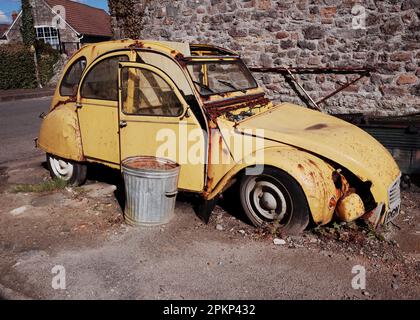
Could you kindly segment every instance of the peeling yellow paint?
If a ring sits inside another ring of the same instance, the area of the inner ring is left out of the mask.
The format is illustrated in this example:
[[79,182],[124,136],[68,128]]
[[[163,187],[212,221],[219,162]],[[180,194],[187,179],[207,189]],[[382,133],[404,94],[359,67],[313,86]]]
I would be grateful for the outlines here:
[[[130,61],[124,65],[135,68],[139,66],[138,59],[142,60],[142,66],[149,64],[151,69],[173,85],[173,89],[182,103],[184,111],[180,117],[170,118],[148,116],[139,121],[135,115],[123,115],[118,108],[118,103],[97,100],[88,113],[92,116],[79,119],[76,105],[89,104],[80,97],[61,97],[58,86],[52,101],[50,111],[43,121],[37,145],[47,152],[74,161],[98,162],[119,169],[121,157],[129,155],[155,155],[158,142],[153,140],[159,129],[177,127],[182,120],[188,133],[191,128],[205,126],[208,131],[208,140],[202,140],[203,157],[207,156],[207,164],[181,165],[179,187],[185,190],[201,193],[206,199],[212,199],[225,190],[244,169],[253,165],[263,165],[275,167],[288,173],[297,181],[305,194],[314,222],[318,224],[324,224],[330,222],[335,212],[343,221],[351,221],[363,214],[365,210],[360,195],[349,191],[352,187],[343,176],[341,189],[336,186],[333,178],[338,169],[346,169],[363,182],[372,182],[371,191],[376,203],[382,203],[388,208],[388,189],[401,172],[389,152],[371,136],[353,125],[328,115],[288,103],[275,105],[271,102],[266,102],[261,88],[250,89],[245,92],[238,91],[209,97],[201,97],[188,74],[186,66],[181,63],[182,57],[190,54],[188,45],[166,42],[127,40],[121,40],[89,45],[82,48],[71,58],[63,74],[78,59],[85,57],[87,61],[87,70],[98,57],[127,51]],[[231,122],[219,108],[240,107],[232,108],[233,115],[252,108],[255,114],[239,122]],[[199,123],[192,112],[184,96],[194,97],[206,118]],[[234,154],[234,142],[252,140],[253,147],[241,156]],[[219,163],[212,158],[215,154],[230,158],[230,163]],[[129,128],[119,129],[119,120],[131,122]],[[249,135],[247,130],[264,130]],[[262,152],[264,158],[254,157],[257,152]],[[145,137],[140,149],[136,143],[141,143],[141,136]],[[179,155],[172,160],[178,161]],[[207,108],[213,108],[214,114]],[[252,96],[259,98],[252,100]]]

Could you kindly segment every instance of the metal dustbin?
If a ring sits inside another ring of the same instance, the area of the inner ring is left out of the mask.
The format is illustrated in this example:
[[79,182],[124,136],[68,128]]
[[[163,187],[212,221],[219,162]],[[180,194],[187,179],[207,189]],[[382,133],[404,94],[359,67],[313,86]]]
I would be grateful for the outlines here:
[[122,169],[125,187],[126,198],[124,214],[125,220],[128,224],[133,225],[151,226],[164,224],[169,222],[174,215],[174,211],[177,192],[177,187],[180,168],[178,164],[170,160],[151,156],[137,156],[127,158],[122,161]]

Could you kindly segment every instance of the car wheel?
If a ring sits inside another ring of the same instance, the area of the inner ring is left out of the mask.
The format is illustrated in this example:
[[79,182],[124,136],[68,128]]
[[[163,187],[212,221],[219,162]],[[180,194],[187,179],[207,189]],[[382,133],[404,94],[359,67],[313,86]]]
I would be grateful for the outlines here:
[[265,168],[261,174],[257,175],[244,175],[240,184],[240,200],[245,213],[254,226],[260,227],[268,223],[273,223],[277,218],[279,231],[284,234],[299,234],[306,228],[309,223],[309,209],[305,195],[299,184],[289,175],[283,171],[272,168]]
[[83,164],[68,160],[63,159],[47,153],[47,163],[50,174],[52,178],[57,178],[66,181],[70,185],[77,186],[82,185],[86,181],[87,171],[87,166]]

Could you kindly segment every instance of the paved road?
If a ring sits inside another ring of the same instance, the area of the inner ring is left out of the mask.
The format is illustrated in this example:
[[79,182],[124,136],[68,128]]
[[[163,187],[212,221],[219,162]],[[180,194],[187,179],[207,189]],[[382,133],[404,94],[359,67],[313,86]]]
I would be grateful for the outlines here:
[[39,150],[35,150],[33,139],[38,136],[41,120],[39,117],[39,113],[48,111],[51,97],[42,98],[9,102],[0,103],[0,138],[1,144],[0,151],[0,164],[14,160],[27,158],[39,154]]

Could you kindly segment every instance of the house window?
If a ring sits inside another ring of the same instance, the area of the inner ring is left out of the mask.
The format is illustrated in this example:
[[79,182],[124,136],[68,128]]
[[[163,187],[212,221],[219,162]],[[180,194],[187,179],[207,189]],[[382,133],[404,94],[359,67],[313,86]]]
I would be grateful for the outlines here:
[[57,28],[49,26],[37,26],[39,27],[35,27],[36,31],[36,35],[37,39],[42,40],[46,43],[51,45],[54,49],[59,49],[59,39],[58,32]]

